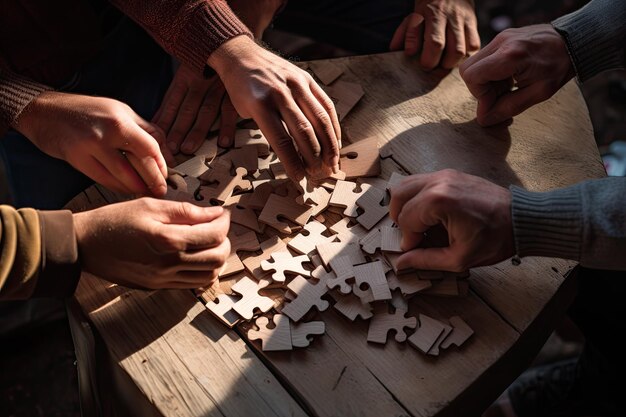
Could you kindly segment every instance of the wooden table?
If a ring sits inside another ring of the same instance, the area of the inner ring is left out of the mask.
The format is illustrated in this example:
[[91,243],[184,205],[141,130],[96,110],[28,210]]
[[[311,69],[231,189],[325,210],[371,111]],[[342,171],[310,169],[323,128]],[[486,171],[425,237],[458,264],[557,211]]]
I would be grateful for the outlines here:
[[[190,291],[145,292],[114,286],[85,274],[76,293],[76,301],[89,320],[73,322],[80,356],[92,356],[94,348],[105,346],[114,383],[100,388],[109,394],[98,398],[102,403],[115,396],[118,407],[128,407],[133,415],[200,416],[288,416],[297,415],[342,416],[418,416],[477,415],[521,372],[540,348],[571,301],[576,285],[570,273],[575,263],[548,258],[526,258],[519,267],[508,262],[472,270],[470,295],[465,298],[421,298],[411,303],[410,313],[420,312],[442,318],[459,314],[476,330],[475,336],[461,349],[447,351],[438,358],[427,357],[407,345],[390,342],[383,347],[366,343],[367,323],[360,321],[350,322],[330,309],[322,314],[328,331],[307,349],[290,352],[264,353],[247,341],[240,327],[230,330],[214,319]],[[453,168],[482,176],[502,185],[519,184],[532,190],[545,190],[604,175],[584,101],[573,81],[563,88],[554,98],[525,112],[508,127],[483,129],[474,122],[476,104],[456,71],[424,74],[413,61],[398,53],[344,58],[332,61],[346,70],[341,79],[360,83],[366,91],[363,99],[343,122],[347,137],[356,140],[370,136],[378,137],[384,153],[393,155],[383,160],[383,177],[395,170],[413,173]],[[94,186],[71,202],[72,209],[81,210],[108,203],[109,194]],[[83,373],[83,382],[94,375]],[[97,331],[95,336],[87,331],[91,327]]]

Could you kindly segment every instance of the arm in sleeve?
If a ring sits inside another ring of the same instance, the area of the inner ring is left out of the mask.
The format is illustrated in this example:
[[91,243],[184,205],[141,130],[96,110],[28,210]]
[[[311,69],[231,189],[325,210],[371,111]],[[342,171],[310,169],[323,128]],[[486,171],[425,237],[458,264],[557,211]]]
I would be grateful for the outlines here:
[[512,198],[512,214],[515,242],[518,256],[546,256],[577,260],[582,266],[599,269],[626,270],[626,210],[624,209],[626,201],[626,177],[612,177],[586,181],[572,186],[547,192],[531,192],[515,186],[511,186]]
[[0,134],[8,129],[17,119],[21,113],[33,99],[43,92],[52,90],[50,87],[30,80],[26,78],[13,73],[6,69],[0,69]]
[[584,82],[601,72],[606,70],[626,68],[626,0],[593,0],[577,11],[559,18],[552,22],[553,26],[564,38],[577,75],[580,82]]
[[114,5],[144,28],[166,51],[202,74],[205,69],[209,56],[227,40],[240,35],[252,36],[248,28],[241,22],[230,8],[225,0],[161,0],[157,1],[139,0],[110,0]]
[[36,297],[62,297],[71,295],[75,290],[80,274],[77,245],[74,230],[72,213],[66,210],[41,212],[31,209],[23,209],[17,210],[9,206],[0,206],[0,300],[15,300]]

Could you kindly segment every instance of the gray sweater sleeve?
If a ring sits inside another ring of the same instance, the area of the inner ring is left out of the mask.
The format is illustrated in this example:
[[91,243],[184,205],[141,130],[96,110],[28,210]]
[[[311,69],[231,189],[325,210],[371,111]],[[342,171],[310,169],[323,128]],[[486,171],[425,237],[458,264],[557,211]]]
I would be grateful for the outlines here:
[[511,186],[513,227],[517,252],[519,256],[546,256],[577,260],[582,266],[601,269],[626,270],[626,177],[613,177],[582,182],[569,187],[547,192],[531,192],[515,186]]
[[553,27],[564,37],[569,52],[577,75],[580,82],[584,82],[602,71],[613,69],[625,68],[626,28],[626,0],[593,0],[579,10],[559,18],[552,22]]

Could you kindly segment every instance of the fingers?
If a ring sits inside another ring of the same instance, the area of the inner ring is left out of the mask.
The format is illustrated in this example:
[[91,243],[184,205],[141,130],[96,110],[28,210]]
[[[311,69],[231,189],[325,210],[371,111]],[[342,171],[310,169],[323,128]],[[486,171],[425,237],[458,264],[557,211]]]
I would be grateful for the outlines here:
[[136,171],[143,180],[149,191],[149,194],[157,197],[161,197],[165,195],[167,191],[167,186],[164,178],[161,174],[155,160],[150,157],[145,157],[141,159],[137,158],[133,153],[127,153],[126,157]]
[[389,213],[394,222],[398,223],[398,220],[400,213],[406,202],[410,200],[422,190],[426,184],[429,174],[415,174],[417,175],[412,175],[404,179],[390,190],[391,198],[389,209]]
[[166,224],[194,225],[200,223],[211,222],[224,214],[224,209],[220,206],[201,207],[191,203],[168,201],[162,201],[162,206],[158,209],[163,211],[164,216],[162,222]]
[[129,189],[116,178],[103,164],[93,157],[90,156],[88,175],[91,179],[112,191],[124,194],[131,194],[134,192]]
[[542,83],[534,83],[524,88],[520,88],[514,91],[510,91],[504,94],[499,96],[493,105],[487,110],[483,110],[477,114],[477,119],[478,123],[483,126],[490,126],[504,122],[521,113],[533,105],[546,99],[546,89]]
[[136,194],[145,195],[149,193],[147,185],[138,174],[125,155],[116,150],[107,150],[95,155],[96,159],[124,186],[127,194]]
[[422,67],[428,70],[435,68],[441,60],[446,40],[446,17],[441,13],[433,13],[431,17],[425,21],[424,39],[424,43],[420,61]]
[[180,254],[181,267],[186,271],[203,271],[218,270],[223,266],[231,252],[231,247],[229,239],[225,238],[218,244],[208,249],[196,250],[197,251],[188,250]]
[[466,21],[465,28],[466,50],[467,54],[472,54],[480,50],[481,42],[477,26],[477,20],[475,15],[471,14]]
[[193,126],[186,136],[181,146],[181,151],[186,154],[191,154],[197,150],[202,144],[206,138],[211,127],[216,120],[219,114],[222,101],[225,94],[225,90],[223,85],[220,80],[216,78],[209,89],[204,96],[203,102],[197,113],[195,121]]
[[[164,195],[167,189],[166,181],[167,175],[167,166],[159,147],[156,139],[139,125],[134,125],[129,128],[129,132],[125,136],[125,142],[122,148],[126,154],[127,158],[151,194],[158,196]],[[140,121],[141,124],[148,128],[146,121]],[[155,128],[154,135],[157,132]]]
[[230,217],[226,211],[225,213],[211,221],[189,225],[175,224],[166,225],[167,230],[168,236],[175,236],[178,251],[192,251],[215,247],[223,243],[226,238],[230,224]]
[[223,148],[229,148],[234,145],[234,141],[238,114],[228,94],[225,94],[221,106],[221,116],[220,129],[218,139],[218,145]]
[[204,98],[205,92],[204,90],[195,88],[188,89],[184,98],[178,109],[174,122],[167,135],[167,142],[168,146],[173,153],[178,153],[181,144],[195,121]]
[[424,25],[423,26],[424,18],[421,14],[413,13],[408,16],[408,21],[405,34],[404,45],[405,55],[412,56],[418,54],[421,49],[422,49]]
[[410,15],[405,17],[394,33],[389,48],[391,51],[395,51],[403,49],[405,40],[405,36],[407,28]]
[[403,254],[398,258],[397,267],[400,270],[412,269],[425,270],[434,270],[455,271],[455,265],[449,260],[452,259],[450,247],[445,247],[443,248],[423,248],[414,249]]
[[165,178],[167,175],[167,166],[173,166],[177,164],[172,153],[169,149],[166,144],[166,136],[164,131],[158,126],[152,123],[145,121],[138,116],[136,117],[140,120],[137,121],[138,125],[153,137],[157,142],[162,155],[165,161],[165,164],[163,164],[159,157],[156,161]]
[[[329,116],[334,133],[334,135],[329,134],[322,137],[322,156],[327,165],[337,170],[339,169],[339,150],[341,146],[341,129],[337,113],[333,102],[319,85],[311,79],[309,86],[314,96],[326,111],[327,115]],[[323,140],[328,138],[328,143]]]
[[446,28],[446,43],[444,56],[441,64],[443,68],[450,69],[454,68],[466,55],[466,46],[465,31],[463,22],[459,20],[450,20]]
[[261,106],[258,119],[255,119],[261,130],[270,143],[280,160],[284,165],[287,175],[291,178],[298,181],[305,177],[305,171],[304,166],[290,136],[284,128],[281,118],[275,113],[267,110],[267,106]]
[[156,124],[165,132],[169,132],[170,129],[176,118],[179,109],[187,93],[187,85],[180,83],[174,81],[170,85],[162,101],[162,103],[152,120]]
[[[501,59],[500,54],[496,52],[487,56],[483,59],[479,59],[479,55],[483,51],[480,51],[465,62],[461,75],[470,91],[475,97],[479,99],[489,91],[493,82],[499,81],[508,80],[515,76],[517,70],[513,61],[508,59]],[[471,61],[471,64],[467,64]]]

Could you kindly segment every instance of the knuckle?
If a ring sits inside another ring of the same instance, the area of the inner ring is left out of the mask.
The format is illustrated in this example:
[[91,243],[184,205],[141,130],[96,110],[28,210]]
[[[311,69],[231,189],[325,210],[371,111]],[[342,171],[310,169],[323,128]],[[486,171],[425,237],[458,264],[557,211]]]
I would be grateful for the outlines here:
[[299,120],[296,124],[294,133],[297,135],[311,137],[309,136],[314,136],[314,132],[313,128],[311,124],[308,120]]

